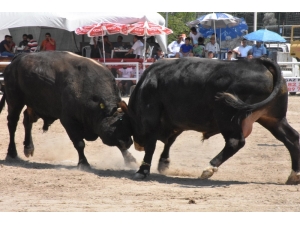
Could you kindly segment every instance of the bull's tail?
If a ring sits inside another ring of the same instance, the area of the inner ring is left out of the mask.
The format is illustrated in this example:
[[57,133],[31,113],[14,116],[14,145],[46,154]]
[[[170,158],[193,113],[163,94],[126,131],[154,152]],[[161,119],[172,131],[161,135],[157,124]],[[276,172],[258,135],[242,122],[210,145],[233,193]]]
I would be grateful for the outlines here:
[[263,107],[272,101],[276,95],[277,95],[280,90],[282,85],[281,72],[279,67],[278,64],[277,64],[273,62],[269,59],[262,59],[262,62],[265,67],[273,74],[273,79],[274,87],[272,93],[264,100],[260,102],[253,104],[248,104],[244,102],[236,96],[232,94],[228,93],[217,93],[216,98],[217,101],[223,101],[228,105],[238,110],[237,114],[233,117],[239,121],[240,121],[245,118],[253,112]]
[[3,108],[4,108],[6,97],[5,91],[3,91],[3,95],[0,102],[0,113],[1,113]]

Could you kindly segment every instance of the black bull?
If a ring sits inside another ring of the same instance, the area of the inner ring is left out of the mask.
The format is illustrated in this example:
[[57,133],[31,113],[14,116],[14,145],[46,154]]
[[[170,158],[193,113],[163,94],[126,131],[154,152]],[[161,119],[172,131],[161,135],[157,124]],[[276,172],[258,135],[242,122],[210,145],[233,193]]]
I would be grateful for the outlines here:
[[6,68],[4,72],[5,87],[5,91],[0,103],[0,113],[6,101],[8,106],[8,127],[10,136],[10,140],[7,155],[13,158],[17,157],[17,152],[14,137],[20,113],[26,104],[27,108],[24,112],[24,117],[23,122],[25,130],[24,147],[24,152],[26,157],[33,156],[34,148],[31,135],[32,123],[37,121],[38,118],[42,118],[44,122],[43,130],[46,131],[51,124],[58,118],[61,122],[78,153],[79,157],[78,166],[83,169],[89,168],[89,164],[84,154],[85,143],[83,139],[93,141],[100,137],[105,145],[116,146],[120,149],[127,165],[136,161],[127,150],[133,142],[129,134],[128,127],[122,119],[124,113],[118,111],[118,104],[122,101],[113,76],[108,69],[92,60],[67,52],[46,52],[23,54],[16,57]]
[[300,159],[299,134],[288,123],[286,117],[288,98],[287,88],[278,65],[266,59],[227,61],[193,58],[177,59],[161,60],[153,64],[145,71],[134,90],[127,105],[123,103],[122,107],[131,122],[134,142],[137,149],[145,149],[145,155],[142,164],[136,174],[136,178],[145,178],[150,172],[150,167],[157,140],[162,141],[165,145],[159,161],[158,171],[162,172],[169,166],[169,151],[176,138],[185,130],[194,130],[203,133],[203,140],[207,139],[216,134],[221,133],[225,140],[225,145],[221,152],[210,161],[210,165],[204,169],[201,178],[210,178],[218,167],[245,145],[245,138],[251,134],[253,123],[257,122],[268,130],[280,141],[284,143],[290,153],[292,165],[292,171],[287,181],[288,185],[300,183]]

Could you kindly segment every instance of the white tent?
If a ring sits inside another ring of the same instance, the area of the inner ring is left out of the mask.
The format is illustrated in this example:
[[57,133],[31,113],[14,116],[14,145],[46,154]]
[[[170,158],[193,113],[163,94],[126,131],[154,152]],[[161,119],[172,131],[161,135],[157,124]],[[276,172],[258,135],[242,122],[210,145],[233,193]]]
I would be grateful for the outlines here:
[[[21,40],[23,33],[30,33],[41,43],[46,32],[50,32],[52,36],[57,42],[57,50],[69,50],[75,46],[78,46],[78,43],[82,37],[77,35],[75,37],[71,32],[81,26],[104,22],[113,22],[130,24],[141,21],[149,21],[165,26],[165,20],[159,13],[148,13],[140,12],[136,13],[130,12],[120,12],[116,13],[108,12],[0,12],[0,30],[9,29],[10,33],[13,37],[16,44],[18,44]],[[157,35],[156,39],[165,53],[167,49],[166,44],[166,39],[165,35]],[[89,39],[85,39],[89,42]],[[5,37],[0,37],[1,39]]]

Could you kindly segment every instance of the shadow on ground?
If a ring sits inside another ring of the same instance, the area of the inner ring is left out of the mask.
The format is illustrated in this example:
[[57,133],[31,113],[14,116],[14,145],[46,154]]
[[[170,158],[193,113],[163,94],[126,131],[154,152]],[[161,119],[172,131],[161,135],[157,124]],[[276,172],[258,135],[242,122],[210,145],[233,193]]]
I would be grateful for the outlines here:
[[[177,184],[185,188],[189,188],[212,187],[210,188],[219,187],[223,187],[225,188],[231,185],[241,185],[253,183],[254,184],[263,184],[270,185],[268,184],[279,185],[283,185],[276,183],[269,183],[247,182],[233,181],[231,180],[225,181],[206,179],[208,180],[202,180],[198,178],[194,177],[175,177],[154,173],[150,174],[147,178],[140,180],[136,180],[133,178],[136,170],[128,169],[121,170],[101,169],[96,169],[92,167],[90,170],[86,170],[85,172],[94,174],[103,177],[126,178],[138,182],[153,182],[153,181],[165,184]],[[4,160],[0,160],[0,166],[3,165],[7,166],[24,168],[29,169],[42,169],[40,170],[49,169],[59,169],[76,170],[78,166],[74,166],[59,164],[54,164],[34,162],[30,162],[19,158],[15,159],[8,158]]]

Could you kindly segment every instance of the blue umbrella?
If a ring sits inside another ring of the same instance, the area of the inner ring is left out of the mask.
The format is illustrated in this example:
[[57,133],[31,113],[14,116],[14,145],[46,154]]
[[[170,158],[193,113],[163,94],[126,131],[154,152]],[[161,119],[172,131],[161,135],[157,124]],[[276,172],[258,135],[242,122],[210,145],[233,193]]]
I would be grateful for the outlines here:
[[[217,34],[221,41],[222,40],[230,40],[235,38],[239,36],[243,36],[248,29],[248,26],[244,18],[240,18],[240,23],[236,26],[232,27],[220,28],[221,30],[218,29]],[[203,36],[205,38],[209,37],[214,33],[214,29],[212,28],[209,29],[205,28],[200,24],[199,25],[199,31]],[[221,32],[221,36],[219,35],[220,33],[218,32]]]
[[269,42],[286,42],[286,40],[278,34],[276,32],[270,31],[266,29],[261,29],[256,31],[255,31],[248,34],[243,37],[247,39],[248,40],[252,41]]

